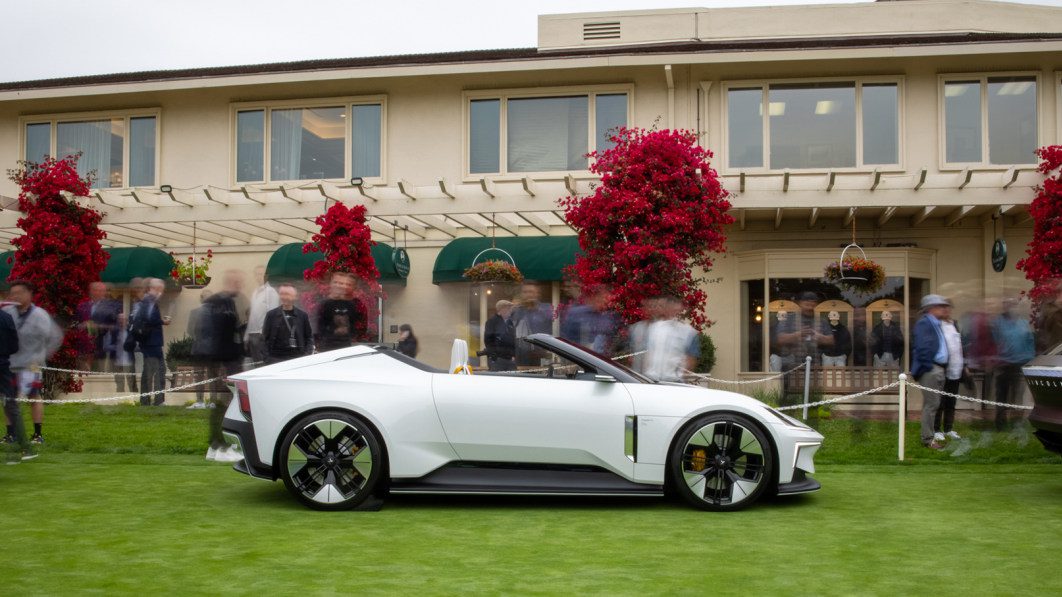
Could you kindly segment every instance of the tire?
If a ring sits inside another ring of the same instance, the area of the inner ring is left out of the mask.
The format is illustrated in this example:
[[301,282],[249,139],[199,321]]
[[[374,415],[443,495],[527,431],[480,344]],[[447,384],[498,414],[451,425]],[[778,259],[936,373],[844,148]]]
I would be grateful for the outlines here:
[[707,414],[689,423],[678,435],[669,455],[668,466],[673,487],[687,502],[697,508],[713,511],[731,511],[741,509],[755,502],[773,483],[776,476],[774,451],[767,435],[747,417],[730,413]]
[[296,499],[312,509],[334,511],[354,508],[373,494],[384,471],[381,444],[371,427],[353,415],[339,411],[323,411],[310,414],[296,422],[284,437],[280,446],[278,463],[284,484]]

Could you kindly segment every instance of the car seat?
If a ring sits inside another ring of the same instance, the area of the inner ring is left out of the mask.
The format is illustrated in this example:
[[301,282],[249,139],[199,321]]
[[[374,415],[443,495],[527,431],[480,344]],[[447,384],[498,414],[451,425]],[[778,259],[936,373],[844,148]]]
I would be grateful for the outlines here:
[[451,373],[456,374],[462,374],[471,375],[472,371],[468,364],[469,352],[467,341],[460,339],[455,339],[452,347],[450,369]]

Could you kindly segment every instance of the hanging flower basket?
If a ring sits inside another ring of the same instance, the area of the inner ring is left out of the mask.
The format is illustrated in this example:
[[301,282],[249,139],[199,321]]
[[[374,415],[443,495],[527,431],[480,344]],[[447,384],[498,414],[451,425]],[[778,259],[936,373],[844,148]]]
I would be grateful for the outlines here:
[[519,283],[523,281],[524,277],[517,267],[513,264],[502,260],[489,260],[470,267],[464,271],[463,276],[470,281],[481,283],[497,283],[502,282],[515,283]]
[[844,289],[861,293],[868,294],[876,292],[884,286],[885,280],[885,273],[882,266],[864,257],[846,256],[842,255],[842,259],[828,265],[823,273],[826,280]]
[[186,261],[178,260],[171,251],[170,255],[174,261],[173,267],[169,276],[178,283],[182,288],[197,289],[205,287],[212,279],[207,275],[213,256],[212,251],[208,250],[205,257],[198,257],[188,256]]

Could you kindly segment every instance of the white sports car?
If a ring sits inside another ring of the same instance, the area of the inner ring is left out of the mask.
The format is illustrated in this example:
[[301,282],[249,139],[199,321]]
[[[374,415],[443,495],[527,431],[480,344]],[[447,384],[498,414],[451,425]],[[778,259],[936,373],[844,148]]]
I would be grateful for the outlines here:
[[527,371],[469,373],[463,366],[468,352],[457,340],[453,370],[438,370],[383,346],[354,346],[247,371],[229,378],[235,394],[222,424],[227,437],[241,446],[246,459],[235,465],[236,470],[266,480],[282,479],[292,494],[309,507],[325,510],[353,509],[371,495],[419,493],[594,495],[660,496],[670,489],[698,508],[730,511],[747,506],[766,493],[793,494],[815,491],[813,456],[824,438],[813,429],[745,395],[682,384],[656,383],[612,360],[545,333],[525,338],[547,356],[543,369]]

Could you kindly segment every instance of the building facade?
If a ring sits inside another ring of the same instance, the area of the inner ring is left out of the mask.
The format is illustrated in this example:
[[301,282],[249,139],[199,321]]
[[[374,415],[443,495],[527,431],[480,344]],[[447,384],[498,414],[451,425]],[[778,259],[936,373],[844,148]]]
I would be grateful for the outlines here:
[[[505,249],[538,285],[541,299],[558,304],[569,298],[559,270],[573,259],[575,245],[556,202],[559,197],[593,192],[586,153],[607,146],[607,131],[618,126],[691,129],[715,155],[714,163],[734,204],[728,251],[704,277],[719,377],[762,376],[780,356],[772,341],[780,313],[794,314],[801,292],[817,293],[816,317],[825,323],[832,310],[853,333],[845,362],[848,367],[873,366],[872,334],[885,315],[907,330],[921,294],[933,291],[953,296],[960,311],[987,298],[1018,293],[1028,286],[1013,266],[1032,234],[1026,208],[1039,181],[1034,150],[1062,139],[1062,50],[1062,9],[974,0],[916,0],[845,5],[663,10],[541,16],[538,48],[370,58],[108,75],[0,84],[0,162],[14,168],[18,160],[82,152],[81,169],[97,173],[92,203],[104,212],[109,247],[153,247],[182,256],[213,249],[212,273],[265,265],[282,246],[308,241],[314,220],[332,201],[366,205],[376,241],[407,249],[409,274],[386,283],[380,337],[393,342],[399,323],[411,323],[420,338],[423,361],[444,366],[454,337],[470,339],[474,345],[495,298],[508,297],[515,289],[472,286],[455,275],[490,247]],[[872,297],[849,293],[822,282],[823,270],[854,237],[869,257],[886,268],[886,288]],[[11,206],[18,188],[1,181],[0,245],[19,234]],[[198,301],[198,291],[186,290],[167,297],[177,331]],[[996,239],[1005,240],[1011,254],[1003,272],[994,271],[990,254]]]

